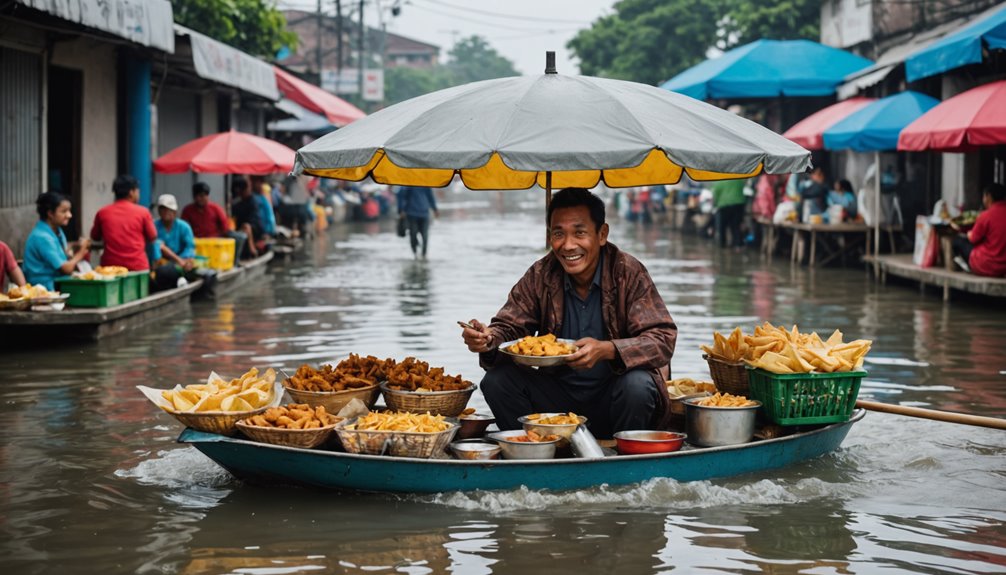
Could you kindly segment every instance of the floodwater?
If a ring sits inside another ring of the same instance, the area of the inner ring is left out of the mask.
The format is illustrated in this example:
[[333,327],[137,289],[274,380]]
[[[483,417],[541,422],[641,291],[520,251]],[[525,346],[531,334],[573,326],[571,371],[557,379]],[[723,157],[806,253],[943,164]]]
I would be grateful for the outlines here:
[[[189,446],[174,443],[182,426],[149,404],[133,387],[139,383],[164,388],[205,378],[211,370],[233,377],[253,366],[286,368],[339,360],[351,352],[398,357],[414,355],[477,381],[481,374],[475,357],[461,345],[456,319],[490,319],[525,268],[544,253],[540,203],[519,194],[485,195],[451,195],[433,226],[429,261],[416,263],[390,223],[341,225],[315,240],[294,261],[274,263],[264,279],[162,323],[93,344],[0,353],[2,446],[0,450],[0,565],[5,573],[154,573],[282,575],[304,573],[813,573],[1001,573],[1006,571],[1006,432],[875,413],[856,424],[839,452],[779,471],[689,484],[659,478],[633,486],[562,493],[523,490],[413,497],[330,493],[309,489],[244,485]],[[1001,303],[944,302],[908,286],[876,286],[861,269],[792,269],[784,257],[767,266],[755,254],[716,250],[710,243],[663,228],[613,221],[611,240],[645,262],[680,329],[674,376],[707,376],[698,346],[720,331],[765,320],[875,341],[861,395],[876,400],[1002,417],[1006,414],[1006,311]]]

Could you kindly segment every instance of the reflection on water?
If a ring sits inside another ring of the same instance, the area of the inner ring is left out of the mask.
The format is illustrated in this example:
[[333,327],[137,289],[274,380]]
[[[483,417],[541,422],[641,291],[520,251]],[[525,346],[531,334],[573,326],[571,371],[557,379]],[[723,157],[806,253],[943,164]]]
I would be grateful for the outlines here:
[[[234,377],[253,365],[293,369],[358,353],[400,357],[414,355],[478,382],[481,374],[475,357],[462,347],[455,320],[490,319],[529,264],[543,254],[539,198],[493,193],[483,202],[444,202],[443,216],[432,228],[429,261],[414,261],[406,241],[395,236],[391,222],[332,228],[291,261],[273,263],[268,275],[156,325],[94,344],[0,354],[6,381],[0,392],[4,443],[0,444],[0,563],[9,573],[440,573],[543,572],[559,573],[744,572],[806,573],[943,572],[997,573],[1006,566],[1006,439],[1002,432],[873,413],[854,427],[840,452],[775,473],[685,484],[659,478],[634,486],[563,493],[532,491],[450,493],[421,497],[339,494],[289,487],[266,488],[242,484],[189,446],[176,445],[179,424],[151,407],[133,387],[140,384],[164,387],[203,380],[211,370]],[[642,259],[681,330],[672,368],[676,376],[707,377],[698,347],[716,330],[768,321],[876,340],[862,394],[876,399],[997,416],[1006,414],[1006,366],[1002,350],[1006,311],[958,300],[951,306],[901,286],[876,286],[861,270],[791,268],[785,261],[765,266],[755,253],[725,252],[662,228],[613,222],[611,241]],[[472,405],[486,408],[478,393]]]

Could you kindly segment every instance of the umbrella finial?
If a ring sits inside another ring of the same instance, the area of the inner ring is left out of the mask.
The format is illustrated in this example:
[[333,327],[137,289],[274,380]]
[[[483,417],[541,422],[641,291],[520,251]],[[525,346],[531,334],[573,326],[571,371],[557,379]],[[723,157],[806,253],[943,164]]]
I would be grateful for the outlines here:
[[545,74],[557,74],[556,66],[555,61],[555,51],[546,51],[546,63]]

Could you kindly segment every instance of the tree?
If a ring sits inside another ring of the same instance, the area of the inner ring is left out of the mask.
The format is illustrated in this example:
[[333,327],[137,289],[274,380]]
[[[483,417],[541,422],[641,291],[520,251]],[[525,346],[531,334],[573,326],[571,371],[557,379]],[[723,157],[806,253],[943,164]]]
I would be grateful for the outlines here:
[[253,55],[273,59],[276,53],[284,46],[294,49],[297,45],[297,37],[295,33],[287,29],[285,17],[277,8],[274,0],[172,0],[175,21],[180,24]]
[[819,35],[820,2],[816,0],[784,0],[767,4],[756,0],[622,0],[614,5],[614,13],[598,20],[588,29],[580,31],[567,45],[580,60],[581,74],[632,80],[652,84],[659,84],[688,68],[705,60],[711,49],[725,51],[761,38],[786,39],[817,39]]

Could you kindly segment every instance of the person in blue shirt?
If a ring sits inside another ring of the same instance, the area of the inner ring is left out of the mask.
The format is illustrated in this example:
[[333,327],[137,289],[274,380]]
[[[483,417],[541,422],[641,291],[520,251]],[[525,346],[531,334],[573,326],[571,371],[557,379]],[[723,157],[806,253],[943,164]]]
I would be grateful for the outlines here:
[[271,237],[275,237],[276,233],[276,222],[275,213],[271,201],[269,197],[271,193],[271,185],[262,183],[256,187],[256,191],[254,197],[262,226],[262,230],[264,234]]
[[54,281],[56,277],[70,275],[76,268],[77,264],[86,258],[91,241],[86,237],[81,239],[77,248],[72,257],[67,257],[68,244],[62,228],[68,224],[72,218],[71,203],[68,198],[57,192],[47,192],[40,195],[36,202],[36,208],[39,215],[39,221],[28,237],[25,247],[24,263],[23,270],[27,281],[32,284],[43,285],[49,290],[55,290]]
[[157,242],[151,243],[151,248],[155,248],[154,243],[159,249],[159,257],[156,249],[151,249],[148,253],[152,266],[159,259],[163,259],[170,263],[178,266],[187,272],[193,269],[195,265],[195,247],[194,236],[191,226],[185,221],[177,218],[178,206],[176,198],[171,194],[163,194],[158,197],[157,204],[159,220],[155,222],[155,228],[157,232]]
[[[835,180],[833,190],[828,193],[828,206],[838,205],[843,207],[844,213],[844,221],[852,221],[856,219],[857,213],[857,199],[853,191],[851,182],[846,179]],[[835,224],[840,222],[831,222]]]
[[421,255],[422,259],[426,259],[427,254],[430,214],[431,208],[435,217],[440,217],[432,189],[428,187],[410,186],[403,186],[399,190],[397,195],[399,218],[407,218],[411,248],[415,258],[420,256],[417,251],[419,244],[417,236],[422,235],[422,248]]

